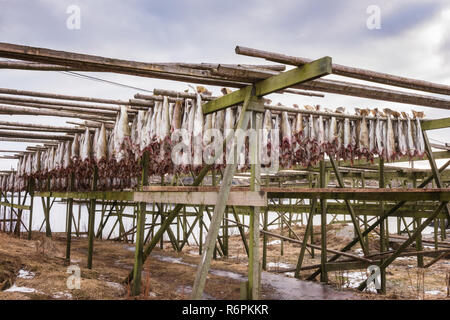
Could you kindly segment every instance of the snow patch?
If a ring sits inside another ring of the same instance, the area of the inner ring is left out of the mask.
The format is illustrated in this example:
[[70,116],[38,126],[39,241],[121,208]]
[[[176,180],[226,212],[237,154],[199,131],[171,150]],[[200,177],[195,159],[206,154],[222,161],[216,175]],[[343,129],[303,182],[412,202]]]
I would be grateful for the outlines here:
[[20,269],[18,274],[17,277],[17,278],[28,279],[33,279],[35,277],[35,273],[22,269]]
[[295,267],[293,265],[281,262],[268,262],[267,265],[267,267],[272,268],[279,268],[290,269]]
[[13,292],[30,293],[43,293],[33,288],[23,287],[16,286],[15,284],[9,288],[3,291],[6,292]]
[[57,292],[55,293],[54,293],[52,297],[56,299],[63,298],[71,299],[73,298],[71,294],[67,292]]
[[425,291],[425,294],[436,295],[442,294],[443,293],[439,290],[431,290],[429,291]]

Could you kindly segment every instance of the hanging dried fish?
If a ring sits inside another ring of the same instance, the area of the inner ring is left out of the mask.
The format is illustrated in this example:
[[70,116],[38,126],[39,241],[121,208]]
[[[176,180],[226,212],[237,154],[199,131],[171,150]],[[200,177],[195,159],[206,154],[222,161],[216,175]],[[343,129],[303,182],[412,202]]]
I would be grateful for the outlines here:
[[395,145],[394,132],[391,117],[391,113],[387,113],[387,117],[386,136],[386,150],[385,148],[386,156],[386,160],[391,161],[395,159],[396,154],[395,149]]
[[83,143],[81,149],[81,160],[84,161],[89,161],[91,153],[91,142],[89,129],[87,126],[83,137]]
[[420,157],[421,159],[424,155],[425,151],[425,144],[423,135],[421,127],[420,119],[424,118],[424,113],[422,112],[417,112],[413,110],[412,112],[415,120],[416,128],[415,144],[416,150],[416,155]]
[[127,111],[125,106],[121,106],[120,116],[119,120],[117,124],[117,129],[114,136],[114,156],[117,162],[119,162],[125,159],[128,149],[129,151],[128,145],[131,144],[130,137],[130,129],[128,121],[128,116]]
[[413,136],[412,125],[411,120],[408,114],[404,112],[402,112],[402,116],[406,119],[406,141],[408,152],[408,153],[411,158],[415,156],[416,152],[415,142],[413,138]]
[[369,114],[369,110],[365,109],[366,110],[360,110],[360,114],[363,117],[360,123],[359,137],[358,141],[359,143],[358,148],[358,152],[360,156],[364,156],[368,159],[370,156],[369,134],[369,130],[367,124],[366,116],[370,115]]
[[404,128],[406,127],[404,123],[404,120],[403,122],[399,116],[397,119],[397,126],[398,146],[398,151],[400,156],[404,156],[406,155],[408,151],[407,146],[407,142],[405,132],[407,132],[408,131]]
[[182,107],[182,101],[178,100],[177,100],[175,104],[173,112],[173,116],[171,124],[171,128],[172,132],[176,130],[181,129],[182,119],[183,112]]
[[104,124],[102,124],[98,137],[98,140],[96,146],[95,155],[95,159],[98,164],[102,159],[106,161],[107,155],[107,145],[106,130]]
[[203,145],[202,143],[203,139],[203,131],[204,123],[202,107],[201,95],[197,93],[196,105],[194,117],[193,136],[193,149],[194,153],[193,160],[193,168],[197,169],[202,165]]
[[71,141],[67,141],[66,143],[64,157],[64,169],[68,169],[72,164],[72,153],[71,155],[72,149],[72,143]]

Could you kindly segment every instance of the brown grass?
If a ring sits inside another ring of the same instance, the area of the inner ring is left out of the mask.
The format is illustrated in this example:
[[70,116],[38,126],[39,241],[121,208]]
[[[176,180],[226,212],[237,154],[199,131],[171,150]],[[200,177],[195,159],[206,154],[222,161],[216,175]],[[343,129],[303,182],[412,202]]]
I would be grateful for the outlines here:
[[[188,299],[195,275],[195,267],[182,264],[163,262],[151,256],[144,264],[142,279],[142,294],[138,297],[132,297],[130,284],[120,284],[133,266],[134,252],[127,249],[133,245],[109,241],[95,241],[93,264],[92,270],[86,268],[87,238],[73,238],[72,243],[71,263],[79,266],[81,270],[81,289],[67,290],[67,265],[64,261],[65,239],[63,234],[54,234],[51,241],[55,248],[42,253],[36,251],[35,241],[42,238],[42,234],[34,233],[31,241],[20,239],[0,233],[0,285],[8,286],[13,285],[37,289],[39,293],[25,293],[0,291],[0,299]],[[417,264],[415,256],[407,259],[396,260],[387,270],[387,295],[379,295],[368,293],[360,293],[349,288],[359,299],[446,299],[448,282],[446,276],[450,271],[450,265],[443,260],[423,271],[415,268]],[[230,271],[246,275],[248,262],[240,236],[236,235],[229,238],[229,257],[218,259],[212,262],[212,268]],[[209,274],[206,283],[205,294],[216,299],[239,299],[240,281]],[[268,245],[267,262],[281,262],[296,266],[300,245],[283,241],[283,255],[280,244]],[[174,252],[169,244],[165,244],[164,250],[154,249],[155,254],[180,258],[186,263],[195,265],[199,264],[200,256],[190,252],[199,250],[194,246],[186,246],[181,253]],[[345,241],[337,233],[344,226],[336,224],[328,226],[328,248],[340,249]],[[329,273],[330,284],[338,288],[342,287],[346,281],[341,272]],[[314,259],[307,252],[303,266],[320,263],[320,251],[316,250]],[[31,279],[16,278],[19,269],[24,269],[35,273],[35,277]],[[370,236],[370,247],[373,251],[378,250],[378,241],[376,237]],[[314,227],[314,244],[320,244],[319,228]],[[294,231],[302,239],[305,227],[295,226]],[[272,288],[262,286],[263,294],[271,293]],[[426,292],[438,289],[443,294],[433,295]],[[303,271],[300,276],[305,279],[312,271]],[[284,229],[282,234],[289,236],[289,229]],[[269,242],[277,238],[268,237]],[[271,232],[281,233],[279,229]]]

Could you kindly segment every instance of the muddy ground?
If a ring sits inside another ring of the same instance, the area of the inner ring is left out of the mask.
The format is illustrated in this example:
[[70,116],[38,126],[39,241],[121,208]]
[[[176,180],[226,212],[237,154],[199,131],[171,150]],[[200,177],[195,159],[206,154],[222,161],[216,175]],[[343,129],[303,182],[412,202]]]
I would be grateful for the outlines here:
[[[168,242],[163,250],[156,248],[144,265],[142,280],[142,294],[138,297],[130,297],[130,285],[121,283],[132,267],[134,259],[134,245],[109,241],[96,240],[94,247],[93,269],[86,269],[87,245],[87,238],[76,238],[72,240],[71,265],[79,266],[81,273],[80,289],[68,289],[68,265],[64,262],[65,244],[64,234],[53,234],[53,239],[47,242],[42,234],[34,233],[32,240],[19,239],[8,234],[0,233],[0,299],[188,299],[195,275],[195,268],[200,259],[197,246],[186,246],[181,253],[174,252]],[[268,269],[274,271],[262,273],[262,299],[448,299],[447,294],[446,276],[450,273],[450,260],[440,261],[428,269],[417,269],[416,257],[402,258],[394,262],[387,270],[387,295],[380,295],[373,293],[361,293],[351,287],[360,282],[366,270],[359,270],[348,272],[333,272],[329,274],[330,286],[324,286],[313,282],[299,281],[292,277],[292,273],[279,273],[285,268],[295,267],[299,250],[299,244],[283,242],[283,255],[280,240],[269,237],[268,256]],[[212,262],[212,270],[207,277],[204,299],[239,299],[241,283],[246,280],[247,259],[240,237],[236,235],[229,238],[229,258],[220,258]],[[343,225],[332,225],[328,228],[329,248],[338,249],[350,235]],[[310,254],[306,254],[304,266],[319,263],[320,252],[316,250],[315,259],[311,258]],[[301,239],[305,227],[295,227],[294,231]],[[377,241],[373,237],[370,249],[377,250]],[[300,277],[305,278],[312,272],[303,271]],[[314,243],[320,244],[320,236],[315,235]],[[39,242],[45,242],[45,246],[38,246]],[[288,235],[289,231],[285,229],[282,234]],[[359,253],[357,245],[353,253]]]

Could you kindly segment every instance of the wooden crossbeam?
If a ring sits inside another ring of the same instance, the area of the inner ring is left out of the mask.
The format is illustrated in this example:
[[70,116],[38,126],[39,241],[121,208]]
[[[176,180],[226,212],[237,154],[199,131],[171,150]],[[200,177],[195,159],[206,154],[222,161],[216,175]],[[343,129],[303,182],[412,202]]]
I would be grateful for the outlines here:
[[446,118],[431,120],[425,120],[421,121],[421,126],[422,130],[431,130],[445,128],[450,127],[450,117]]
[[[331,73],[331,57],[323,57],[323,58],[316,60],[301,67],[290,70],[257,82],[254,85],[256,97],[260,97],[292,86],[297,84],[316,79]],[[248,86],[217,99],[208,102],[203,105],[203,113],[206,114],[218,111],[237,104],[243,103],[245,98],[252,90],[252,86]]]
[[330,199],[359,200],[368,200],[399,201],[403,200],[414,201],[420,201],[424,200],[435,201],[446,201],[450,200],[450,188],[432,189],[413,188],[407,189],[376,188],[283,188],[271,187],[269,188],[262,188],[262,191],[268,192],[268,198],[307,198]]
[[[151,203],[151,202],[180,204],[203,205],[216,205],[219,196],[219,192],[184,192],[180,191],[174,192],[169,192],[166,191],[162,192],[134,192],[134,201]],[[235,192],[230,192],[229,199],[228,197],[227,205],[232,206],[267,206],[267,198],[266,193],[262,192],[244,191],[237,191]]]

